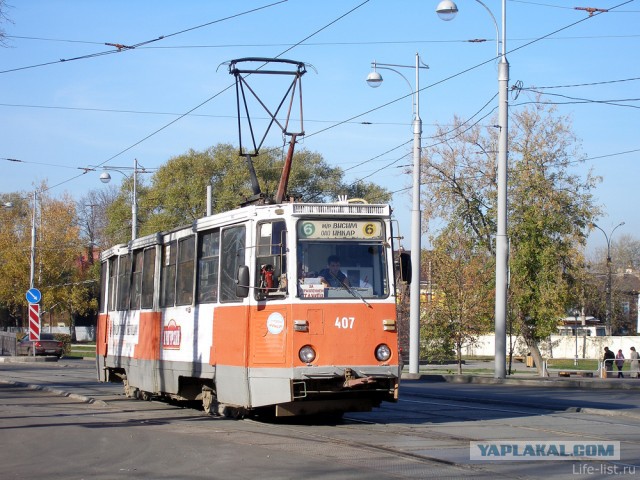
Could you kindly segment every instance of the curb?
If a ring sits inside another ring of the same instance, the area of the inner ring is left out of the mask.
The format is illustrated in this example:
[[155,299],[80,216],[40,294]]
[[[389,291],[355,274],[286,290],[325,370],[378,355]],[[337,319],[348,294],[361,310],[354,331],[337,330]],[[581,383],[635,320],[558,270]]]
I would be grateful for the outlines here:
[[52,362],[56,362],[59,360],[57,356],[0,356],[0,363],[15,363]]
[[487,376],[475,375],[429,374],[419,373],[420,374],[402,373],[401,380],[406,381],[445,382],[450,383],[483,384],[510,385],[538,386],[564,388],[606,389],[617,390],[640,390],[640,381],[633,382],[621,381],[614,379],[609,380],[596,378],[590,379],[543,377],[530,378],[512,377],[501,379]]
[[13,381],[11,380],[0,379],[0,383],[25,388],[32,390],[49,392],[53,394],[78,400],[84,403],[102,406],[109,406],[106,402],[94,398],[79,394],[72,393],[56,388],[39,385]]

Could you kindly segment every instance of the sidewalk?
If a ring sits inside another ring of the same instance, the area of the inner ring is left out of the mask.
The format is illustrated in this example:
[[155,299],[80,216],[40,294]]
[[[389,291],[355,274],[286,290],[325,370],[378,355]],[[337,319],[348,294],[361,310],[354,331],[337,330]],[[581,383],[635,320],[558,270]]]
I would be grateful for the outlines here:
[[594,373],[593,377],[570,376],[566,377],[557,376],[557,372],[552,372],[550,377],[540,377],[536,368],[528,368],[521,363],[515,364],[511,375],[507,375],[504,379],[494,378],[494,361],[467,360],[462,369],[462,374],[458,374],[458,364],[439,365],[427,364],[420,365],[418,374],[409,373],[408,365],[403,366],[402,381],[420,380],[424,381],[458,383],[538,386],[566,388],[576,388],[640,390],[640,379],[627,377],[621,378],[600,378]]

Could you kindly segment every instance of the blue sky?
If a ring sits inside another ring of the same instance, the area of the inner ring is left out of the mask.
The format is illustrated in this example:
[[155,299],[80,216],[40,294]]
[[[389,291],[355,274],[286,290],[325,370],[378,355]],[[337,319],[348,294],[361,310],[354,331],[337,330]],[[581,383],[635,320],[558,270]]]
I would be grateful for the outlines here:
[[[223,142],[238,143],[234,89],[223,90],[234,82],[223,62],[238,58],[280,56],[314,65],[303,78],[305,132],[301,146],[321,154],[328,163],[345,168],[347,181],[366,177],[395,193],[392,204],[408,249],[410,236],[411,177],[402,166],[411,163],[412,115],[409,85],[395,73],[380,71],[385,80],[380,88],[372,89],[364,82],[373,62],[413,65],[416,51],[431,68],[421,72],[420,112],[423,122],[423,145],[427,145],[437,123],[446,124],[456,115],[467,118],[482,109],[498,90],[495,56],[495,27],[488,13],[474,0],[457,0],[460,13],[453,21],[444,22],[435,14],[436,0],[270,0],[233,2],[218,0],[167,1],[9,0],[6,48],[0,48],[0,192],[30,191],[45,178],[56,196],[67,191],[77,198],[91,189],[101,188],[98,171],[80,175],[89,165],[133,166],[134,157],[146,168],[154,168],[192,148],[198,150]],[[637,132],[640,118],[640,2],[615,1],[507,0],[507,45],[511,85],[519,81],[525,87],[564,87],[545,91],[566,96],[543,96],[545,100],[561,102],[557,111],[570,116],[587,162],[575,168],[582,175],[590,168],[604,179],[595,193],[606,214],[597,223],[608,232],[622,220],[627,223],[615,232],[640,237],[640,220],[635,212],[640,201],[640,139]],[[72,61],[68,59],[114,51],[107,43],[131,46],[154,40],[134,49]],[[484,0],[500,23],[500,0]],[[595,230],[589,247],[602,247],[605,235]],[[265,142],[272,147],[282,145],[281,135],[275,131]],[[573,7],[594,7],[611,11],[592,15]],[[522,95],[510,100],[512,110],[528,100]],[[414,69],[402,70],[413,85]],[[480,114],[485,115],[497,105],[497,98]]]

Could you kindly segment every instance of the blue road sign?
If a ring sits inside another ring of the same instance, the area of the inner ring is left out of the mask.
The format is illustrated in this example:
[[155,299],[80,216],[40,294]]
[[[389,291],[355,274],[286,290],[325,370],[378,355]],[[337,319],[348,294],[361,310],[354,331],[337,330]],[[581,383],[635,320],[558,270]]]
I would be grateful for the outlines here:
[[39,303],[41,299],[41,292],[36,288],[30,288],[26,293],[26,300],[30,303]]

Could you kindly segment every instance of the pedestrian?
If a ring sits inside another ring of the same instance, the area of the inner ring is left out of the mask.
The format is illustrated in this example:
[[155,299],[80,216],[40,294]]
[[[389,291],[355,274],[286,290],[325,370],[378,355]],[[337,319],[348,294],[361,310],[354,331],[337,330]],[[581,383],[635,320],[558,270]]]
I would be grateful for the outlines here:
[[613,369],[613,363],[615,358],[615,354],[607,347],[604,347],[604,356],[603,360],[607,374],[612,373]]
[[634,346],[629,349],[631,350],[630,357],[630,373],[632,378],[639,378],[640,355],[636,350]]
[[618,378],[624,378],[622,371],[624,364],[625,357],[624,356],[621,349],[619,349],[615,357],[615,362],[618,372]]

